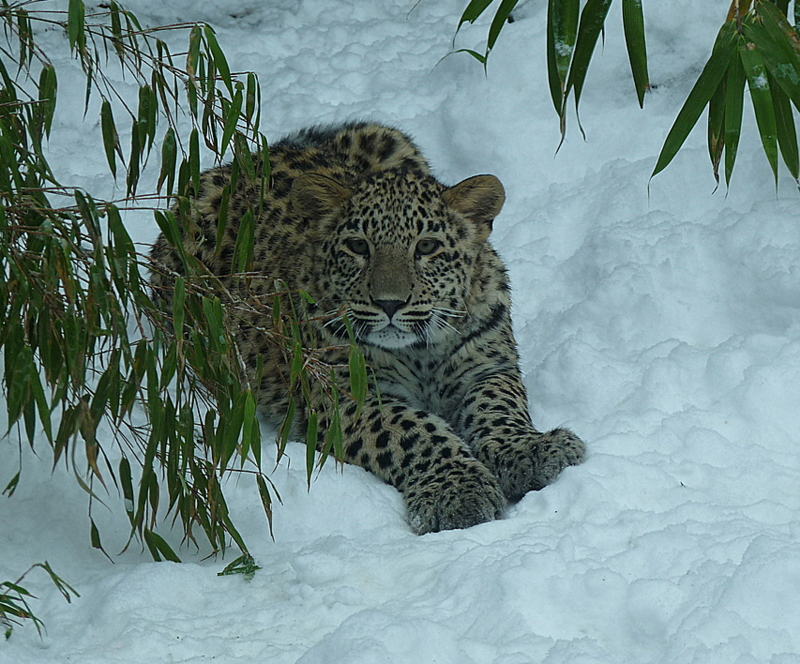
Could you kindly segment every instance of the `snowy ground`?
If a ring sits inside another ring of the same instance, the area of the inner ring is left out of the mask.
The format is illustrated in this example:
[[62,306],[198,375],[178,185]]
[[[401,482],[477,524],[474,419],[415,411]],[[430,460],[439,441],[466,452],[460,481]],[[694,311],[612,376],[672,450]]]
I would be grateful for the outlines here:
[[[26,455],[22,483],[13,498],[0,498],[0,580],[13,579],[31,563],[45,559],[82,594],[70,605],[35,571],[26,581],[40,599],[33,605],[48,627],[42,640],[31,626],[17,629],[0,647],[2,664],[182,662],[531,663],[796,664],[800,656],[800,196],[786,175],[777,191],[749,120],[729,195],[714,190],[701,127],[670,168],[647,185],[661,142],[710,49],[729,2],[644,2],[654,89],[641,112],[636,105],[621,36],[620,2],[614,4],[604,51],[593,61],[582,107],[586,143],[572,121],[567,141],[557,156],[558,128],[544,81],[544,0],[529,0],[506,29],[490,59],[488,79],[469,56],[444,56],[465,0],[381,0],[353,3],[343,0],[130,0],[129,5],[146,25],[194,19],[212,22],[234,68],[258,72],[264,96],[263,130],[272,138],[307,124],[364,117],[393,123],[417,137],[441,179],[450,184],[475,173],[495,172],[507,186],[508,204],[495,224],[494,243],[509,264],[515,292],[515,323],[535,421],[540,427],[571,426],[589,445],[588,461],[509,509],[505,519],[473,528],[414,537],[405,524],[399,494],[358,468],[327,465],[307,493],[300,445],[273,475],[285,502],[277,509],[273,542],[250,484],[231,487],[233,509],[262,570],[251,581],[215,575],[225,563],[184,549],[184,564],[154,563],[136,547],[111,562],[90,547],[86,500],[68,473]],[[101,154],[81,119],[81,87],[65,59],[60,79],[61,110],[51,146],[56,165],[98,196],[113,189]],[[108,550],[121,549],[127,530],[120,508],[113,514],[97,511]],[[0,487],[17,471],[17,446],[14,438],[0,445]],[[156,236],[149,212],[128,218],[133,233],[143,242]],[[480,47],[486,27],[464,29],[459,46]]]

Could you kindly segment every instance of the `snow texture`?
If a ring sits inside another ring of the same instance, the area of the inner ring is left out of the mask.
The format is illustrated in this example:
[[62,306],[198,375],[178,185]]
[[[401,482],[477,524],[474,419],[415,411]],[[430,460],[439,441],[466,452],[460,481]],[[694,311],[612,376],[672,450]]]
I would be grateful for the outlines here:
[[[295,443],[272,475],[285,503],[276,510],[273,542],[251,482],[230,482],[231,508],[262,570],[251,580],[216,575],[226,562],[184,548],[184,564],[154,563],[135,545],[111,562],[90,546],[86,499],[68,471],[24,452],[21,484],[13,498],[0,497],[0,580],[13,579],[33,562],[46,559],[82,595],[69,605],[37,571],[25,579],[48,631],[41,640],[32,626],[18,628],[0,647],[2,664],[182,662],[524,664],[528,663],[797,664],[800,658],[800,198],[786,172],[776,190],[748,109],[731,191],[715,190],[701,127],[669,168],[648,182],[661,143],[707,56],[727,5],[686,0],[644,3],[653,84],[644,112],[638,109],[623,46],[619,2],[613,5],[604,47],[594,57],[582,101],[583,140],[572,115],[566,141],[556,156],[560,130],[547,92],[543,0],[529,0],[504,30],[489,60],[488,77],[469,55],[445,56],[465,0],[273,0],[129,0],[128,5],[147,26],[194,19],[213,23],[233,69],[258,72],[264,97],[263,129],[271,139],[310,124],[364,118],[394,124],[414,136],[444,183],[490,171],[507,186],[508,203],[496,222],[492,241],[510,265],[515,323],[534,420],[540,428],[568,425],[588,442],[587,463],[566,470],[556,483],[508,508],[504,519],[472,528],[415,537],[406,525],[399,493],[357,467],[328,464],[306,491],[303,448]],[[62,178],[101,196],[119,194],[104,164],[94,107],[82,121],[82,76],[61,47],[58,111],[50,151]],[[123,548],[127,523],[119,499],[93,509],[110,552]],[[14,433],[0,447],[0,486],[5,486],[20,464],[18,439]],[[157,231],[150,212],[131,213],[126,221],[138,242],[153,241]],[[481,50],[488,23],[463,27],[456,45]],[[64,42],[61,34],[46,33],[44,43]]]

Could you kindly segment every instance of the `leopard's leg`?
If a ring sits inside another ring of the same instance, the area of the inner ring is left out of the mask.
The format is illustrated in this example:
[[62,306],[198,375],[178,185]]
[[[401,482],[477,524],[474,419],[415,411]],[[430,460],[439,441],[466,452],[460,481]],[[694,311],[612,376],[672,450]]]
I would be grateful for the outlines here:
[[342,404],[340,412],[343,434],[343,460],[363,467],[402,492],[411,529],[418,534],[468,527],[498,518],[507,503],[497,479],[486,466],[472,456],[465,444],[441,417],[412,407],[398,399],[385,399],[381,402],[369,396],[359,414],[355,404]]
[[457,434],[465,440],[475,457],[485,464],[498,478],[504,494],[510,500],[517,500],[530,490],[538,490],[554,481],[565,467],[582,463],[585,455],[585,444],[568,429],[559,428],[543,433],[536,430],[529,415],[526,391],[517,364],[516,346],[507,312],[496,327],[488,329],[484,337],[477,337],[471,347],[456,354],[444,369],[443,384],[458,382],[460,390],[449,410],[449,420]]
[[509,370],[482,379],[468,390],[456,427],[469,443],[473,452],[498,478],[504,494],[510,500],[517,500],[530,490],[538,490],[553,482],[564,468],[582,463],[585,455],[585,443],[568,429],[559,428],[543,433],[534,428],[528,412],[525,390],[517,370]]

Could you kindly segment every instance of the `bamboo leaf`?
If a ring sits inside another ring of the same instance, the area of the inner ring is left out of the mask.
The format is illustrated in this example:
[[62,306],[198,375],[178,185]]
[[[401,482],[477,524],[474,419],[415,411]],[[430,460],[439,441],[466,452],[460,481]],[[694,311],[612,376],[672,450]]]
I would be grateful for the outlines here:
[[139,89],[138,122],[140,129],[140,138],[141,140],[140,149],[144,154],[145,150],[149,153],[155,139],[156,127],[156,116],[158,108],[158,103],[156,95],[150,85],[144,84]]
[[85,10],[83,0],[69,0],[68,8],[67,27],[67,33],[71,49],[82,48],[85,43]]
[[71,603],[71,596],[80,597],[80,595],[72,586],[67,583],[55,573],[47,561],[42,562],[44,563],[38,563],[33,566],[43,569],[48,574],[51,580],[61,594],[68,603]]
[[744,88],[746,79],[738,50],[732,57],[726,76],[725,123],[725,173],[726,185],[729,186],[738,148],[742,122]]
[[188,264],[188,257],[185,251],[183,240],[177,220],[174,214],[171,210],[161,211],[157,209],[154,213],[154,217],[160,230],[169,243],[178,253],[184,265]]
[[237,82],[237,89],[233,97],[229,106],[225,109],[224,116],[224,125],[222,139],[220,147],[220,155],[224,156],[236,129],[240,118],[243,99],[242,92],[240,88],[241,84]]
[[106,214],[108,219],[109,235],[112,241],[116,251],[116,257],[121,259],[123,258],[134,257],[135,251],[134,244],[123,223],[118,208],[113,205],[107,205]]
[[[223,187],[221,192],[217,222],[216,239],[216,247],[221,249],[222,247],[228,220],[228,211],[230,200],[231,185],[227,182]],[[235,166],[236,162],[232,165],[232,171]]]
[[219,457],[219,467],[223,473],[228,467],[229,462],[236,450],[239,442],[243,424],[244,405],[243,401],[246,395],[246,392],[240,392],[237,396],[235,402],[224,418],[222,411],[220,414],[219,428],[222,429],[222,435],[218,435],[218,439],[222,444]]
[[23,418],[26,432],[30,447],[33,449],[34,445],[36,428],[36,403],[31,394],[29,394],[29,397],[23,409]]
[[577,31],[580,5],[579,0],[548,0],[547,27],[547,57],[548,79],[552,101],[557,112],[562,116],[564,107],[563,102],[570,62],[573,54]]
[[485,55],[470,49],[459,49],[453,52],[456,53],[466,53],[470,55],[481,63],[485,67],[487,63],[487,59]]
[[109,395],[110,391],[111,377],[114,367],[110,365],[102,374],[97,383],[90,407],[90,412],[92,417],[95,421],[99,421],[106,410],[108,406]]
[[791,104],[788,97],[779,85],[775,84],[770,76],[770,85],[775,113],[776,127],[779,148],[784,161],[793,178],[797,181],[800,174],[800,160],[798,154],[798,146],[795,125],[793,117]]
[[729,21],[736,18],[740,18],[748,12],[752,4],[753,0],[732,0],[730,8],[726,20]]
[[196,127],[192,129],[190,136],[189,149],[189,164],[190,178],[195,191],[199,191],[200,185],[200,160],[199,135]]
[[225,353],[227,350],[227,343],[225,334],[224,319],[220,299],[215,296],[210,297],[203,297],[202,304],[203,310],[208,328],[208,335],[209,339],[218,352]]
[[[247,553],[247,549],[244,540],[234,525],[227,513],[227,508],[226,506],[222,512],[221,521],[230,537],[244,553]],[[218,497],[219,501],[224,505],[224,496],[220,493]]]
[[166,194],[170,195],[173,189],[177,159],[177,143],[175,133],[173,127],[169,127],[165,133],[162,143],[161,158],[161,167],[156,189],[160,193],[162,185],[166,182]]
[[172,549],[161,536],[149,529],[144,529],[144,539],[152,556],[156,562],[160,562],[162,558],[169,561],[178,563],[182,562]]
[[785,17],[788,13],[788,8],[789,0],[768,0],[774,4],[780,12]]
[[[95,80],[93,68],[93,63],[90,59],[87,64],[86,60],[82,60],[82,65],[84,68],[86,75],[86,88],[84,100],[84,117],[88,111],[91,94],[94,81]],[[83,51],[85,48],[85,44],[80,47]]]
[[179,342],[183,339],[184,333],[185,301],[186,296],[185,283],[185,279],[179,275],[175,281],[172,301],[173,331],[175,337]]
[[116,179],[116,163],[115,154],[118,147],[118,136],[114,122],[112,109],[108,100],[103,100],[101,107],[101,125],[103,142],[107,161],[112,174]]
[[[304,361],[302,344],[298,340],[294,339],[293,348],[292,361],[290,367],[290,388],[294,388],[295,384],[302,378],[302,373]],[[293,337],[297,336],[296,331],[296,325],[293,325]]]
[[140,162],[142,151],[142,144],[140,134],[140,126],[137,122],[133,122],[131,126],[131,148],[129,158],[127,182],[127,195],[135,195],[136,189],[140,173]]
[[245,116],[247,121],[257,123],[259,118],[255,116],[255,111],[258,101],[256,100],[260,99],[260,87],[257,78],[253,72],[248,72],[247,79],[245,97]]
[[311,475],[312,476],[316,456],[318,437],[318,417],[316,411],[311,410],[308,415],[308,419],[306,435],[306,460],[307,480],[310,488]]
[[99,531],[93,519],[90,519],[90,536],[91,546],[99,550],[111,561],[111,558],[102,545]]
[[[17,20],[18,24],[17,31],[17,36],[19,44],[19,58],[18,62],[20,67],[29,68],[36,47],[34,42],[30,18],[27,11],[21,8],[17,8]],[[5,19],[10,22],[8,18]]]
[[256,476],[256,480],[263,509],[267,518],[271,537],[273,534],[272,526],[273,522],[272,499],[264,477],[260,474]]
[[[196,24],[191,30],[189,38],[189,44],[187,53],[186,70],[190,78],[196,77],[201,59],[200,50],[202,42],[203,30],[201,24]],[[192,115],[196,115],[196,112]]]
[[124,503],[124,508],[130,520],[132,525],[134,525],[134,510],[135,506],[134,499],[134,493],[132,481],[130,463],[126,456],[122,456],[119,465],[119,475],[122,488]]
[[226,566],[223,571],[218,573],[218,576],[224,576],[236,574],[240,574],[247,580],[251,580],[257,570],[261,569],[261,567],[257,565],[250,554],[245,553]]
[[710,57],[680,111],[664,142],[651,178],[663,170],[672,160],[696,124],[701,114],[715,92],[726,73],[732,56],[736,48],[735,21],[728,21],[720,30]]
[[354,343],[350,345],[349,365],[350,388],[352,395],[358,405],[354,419],[358,419],[362,408],[366,398],[368,382],[366,362],[363,353]]
[[623,0],[622,6],[624,31],[631,69],[640,107],[643,107],[645,93],[649,88],[649,81],[643,14],[641,0]]
[[708,135],[707,135],[709,155],[712,163],[713,173],[716,182],[719,183],[719,167],[725,143],[724,129],[725,123],[726,77],[723,78],[714,94],[709,101],[708,110]]
[[20,477],[20,471],[18,471],[12,478],[6,486],[2,492],[2,495],[6,495],[9,497],[13,496],[15,490],[18,484]]
[[214,64],[219,72],[222,79],[228,90],[229,94],[234,95],[232,80],[230,70],[224,54],[217,41],[213,28],[209,24],[204,24],[203,29],[205,38],[213,59]]
[[294,397],[290,394],[286,413],[277,437],[278,453],[277,457],[279,461],[284,452],[295,423],[294,421],[296,406]]
[[577,108],[591,57],[604,24],[612,0],[588,0],[581,13],[574,53],[572,58],[565,96],[569,95],[570,91],[574,90],[576,108]]
[[120,62],[123,62],[125,57],[125,51],[122,40],[123,37],[120,16],[120,8],[118,4],[112,0],[109,4],[110,22],[110,26],[114,47]]
[[254,246],[254,216],[252,210],[247,209],[242,217],[236,238],[233,255],[233,268],[235,272],[241,273],[250,271],[252,269]]
[[742,23],[742,29],[745,36],[753,45],[763,59],[768,71],[800,110],[800,47],[796,33],[781,14],[771,4],[759,5],[759,17],[747,16]]
[[38,371],[35,371],[31,376],[30,384],[34,400],[37,406],[40,422],[43,430],[49,443],[52,445],[53,441],[51,414],[51,409],[49,405],[42,385],[42,381]]
[[[338,392],[334,391],[333,394],[332,413],[331,422],[326,433],[326,439],[325,446],[328,450],[332,449],[336,459],[343,459],[343,434],[341,424],[341,416]],[[335,376],[332,368],[331,382],[335,384]]]
[[244,393],[244,408],[242,424],[242,447],[240,457],[241,468],[243,467],[249,453],[251,447],[251,443],[255,436],[260,435],[255,403],[252,392],[248,391]]
[[39,96],[43,121],[44,134],[49,138],[56,105],[57,95],[57,78],[55,69],[51,64],[47,63],[43,65],[39,81]]
[[778,158],[777,132],[774,107],[766,67],[754,44],[746,40],[742,40],[739,45],[739,49],[753,105],[762,146],[772,169],[776,184],[778,176],[777,168]]
[[28,597],[35,598],[35,596],[25,588],[21,586],[16,583],[5,581],[0,586],[1,587],[5,587],[12,590],[20,595]]
[[[262,468],[261,461],[262,454],[261,445],[262,438],[258,416],[257,397],[253,396],[251,390],[251,397],[253,400],[253,407],[254,411],[252,416],[253,424],[251,434],[250,446],[252,453],[253,459],[258,470],[260,472]],[[252,383],[253,387],[262,385],[263,367],[263,357],[259,354],[256,365],[256,369],[253,375],[253,381]]]
[[471,0],[463,12],[456,29],[456,36],[464,22],[474,23],[494,0]]
[[[257,181],[257,177],[255,165],[252,152],[245,137],[240,133],[234,133],[234,162],[249,179],[253,182]],[[236,182],[236,178],[231,177],[231,185],[235,191]],[[235,172],[232,168],[232,175],[233,176]]]
[[509,16],[517,4],[519,0],[501,0],[501,3],[491,23],[487,41],[487,55],[493,48],[499,35],[506,23]]

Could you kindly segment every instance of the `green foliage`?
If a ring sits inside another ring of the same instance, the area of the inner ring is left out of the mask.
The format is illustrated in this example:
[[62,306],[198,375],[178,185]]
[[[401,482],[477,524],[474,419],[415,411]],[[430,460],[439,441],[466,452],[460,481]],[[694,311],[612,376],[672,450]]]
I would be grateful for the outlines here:
[[218,573],[218,576],[241,575],[247,580],[251,580],[257,570],[262,568],[255,563],[253,558],[248,554],[243,554],[225,567],[222,571]]
[[[6,399],[9,429],[19,429],[36,452],[46,445],[55,464],[64,463],[89,496],[90,543],[105,553],[100,532],[90,514],[100,488],[121,492],[130,526],[128,545],[136,538],[155,560],[180,560],[173,549],[155,529],[166,515],[182,525],[183,541],[223,552],[231,539],[244,553],[247,546],[230,517],[223,488],[223,476],[236,471],[253,477],[271,531],[273,498],[279,497],[261,467],[261,433],[256,410],[256,384],[248,383],[234,337],[237,317],[246,316],[250,302],[221,303],[224,287],[195,260],[184,254],[185,277],[176,277],[171,312],[161,312],[152,300],[146,277],[149,260],[137,250],[123,223],[122,209],[152,204],[160,231],[183,253],[180,226],[188,221],[189,195],[200,179],[200,141],[219,159],[232,154],[232,178],[244,177],[266,189],[270,178],[267,141],[259,132],[260,90],[255,74],[233,74],[210,26],[196,23],[143,30],[135,16],[113,1],[102,12],[88,13],[82,0],[70,0],[67,11],[38,10],[36,1],[0,2],[7,47],[0,50],[0,339],[4,368],[1,385]],[[58,92],[58,72],[36,40],[37,29],[61,29],[86,77],[84,104],[87,114],[98,106],[102,153],[112,176],[125,179],[126,198],[116,201],[98,200],[89,193],[60,182],[49,165],[43,145],[51,130]],[[308,403],[311,378],[325,380],[334,369],[314,366],[293,310],[280,311],[283,293],[274,297],[277,326],[271,340],[295,358],[290,385]],[[243,221],[233,260],[239,270],[250,270],[255,209]],[[156,194],[139,194],[140,174],[153,154],[161,156]],[[184,54],[174,57],[162,34],[183,33],[189,41]],[[133,104],[113,86],[119,72],[139,89]],[[326,448],[341,450],[341,428],[326,428]],[[279,440],[284,445],[299,405],[293,401]],[[33,619],[18,588],[17,612],[8,614]],[[309,478],[314,461],[316,431],[309,427]],[[17,471],[2,493],[13,496],[22,475]],[[188,142],[177,124],[177,116],[191,121]],[[222,199],[220,233],[224,232],[227,199]]]
[[[550,94],[561,124],[562,141],[566,131],[567,105],[570,94],[574,94],[575,106],[577,112],[586,74],[597,42],[603,29],[612,0],[588,0],[581,11],[580,0],[548,0],[547,23],[547,69]],[[641,0],[623,0],[623,15],[626,39],[635,86],[641,106],[644,94],[649,86]],[[519,0],[501,0],[490,25],[485,52],[481,54],[469,49],[461,49],[455,52],[467,52],[478,60],[486,67],[489,55]],[[456,35],[464,23],[473,23],[486,11],[494,0],[471,0],[461,17],[456,30]]]
[[751,3],[734,3],[729,18],[720,29],[710,58],[679,114],[660,154],[653,175],[662,171],[686,139],[686,125],[694,117],[693,127],[703,109],[708,105],[708,147],[716,180],[723,152],[725,152],[725,181],[729,185],[738,145],[742,119],[743,89],[746,81],[750,95],[762,144],[777,185],[779,151],[787,168],[796,182],[800,176],[797,137],[791,104],[800,111],[800,43],[796,29],[787,20],[788,1],[772,3],[767,0],[756,0],[746,12]]
[[[800,23],[800,2],[793,2],[793,25],[788,21],[790,0],[733,0],[727,19],[717,35],[711,55],[670,130],[659,155],[652,176],[661,172],[673,159],[704,111],[708,108],[708,148],[715,179],[719,182],[719,169],[724,157],[725,182],[729,187],[741,132],[744,85],[748,87],[763,148],[777,185],[779,153],[794,180],[800,178],[800,161],[793,109],[800,110],[800,41],[797,30]],[[603,29],[612,0],[586,0],[582,9],[580,0],[549,0],[547,18],[547,69],[550,93],[561,123],[562,141],[566,131],[567,103],[570,94],[574,95],[576,114],[589,65],[598,39]],[[622,0],[623,26],[634,86],[641,107],[649,86],[642,0]],[[484,54],[461,48],[478,59],[484,66],[501,30],[516,5],[516,0],[501,0],[492,22]],[[471,0],[462,15],[455,33],[466,23],[473,23],[492,4],[492,0]]]
[[[306,469],[309,486],[315,469],[321,468],[332,452],[336,458],[343,458],[342,444],[343,438],[340,416],[340,396],[353,401],[359,413],[366,398],[367,386],[366,362],[361,350],[357,347],[348,318],[344,317],[350,336],[348,371],[350,380],[349,385],[343,385],[336,379],[336,369],[344,367],[332,366],[321,360],[310,328],[301,331],[293,300],[283,284],[278,282],[276,295],[273,299],[273,333],[280,341],[279,346],[283,352],[285,364],[290,367],[290,379],[288,387],[288,407],[277,437],[279,460],[283,454],[297,418],[299,396],[306,410]],[[323,414],[317,411],[314,405],[320,401],[314,398],[315,389],[322,390],[328,407]],[[313,299],[307,292],[299,291],[299,296],[312,303]],[[288,302],[290,310],[287,315],[282,302]],[[321,441],[320,433],[325,433]]]
[[763,148],[777,183],[779,152],[795,182],[800,176],[797,138],[791,105],[800,110],[800,43],[796,30],[787,20],[788,2],[774,4],[765,0],[757,0],[751,6],[732,6],[730,18],[724,23],[717,36],[711,56],[680,112],[659,156],[653,176],[667,166],[704,110],[708,106],[708,147],[715,177],[719,181],[719,166],[725,153],[725,181],[729,185],[738,146],[742,122],[744,85],[748,87]]
[[[11,5],[4,1],[2,13],[9,45],[0,63],[3,84],[0,102],[0,331],[9,427],[23,424],[30,447],[36,447],[37,424],[43,432],[56,464],[63,460],[92,499],[97,499],[96,485],[122,490],[133,537],[141,539],[155,559],[178,560],[168,543],[153,531],[165,509],[183,524],[185,539],[194,542],[198,526],[214,551],[225,550],[227,534],[245,548],[229,518],[219,481],[233,455],[246,444],[251,472],[261,476],[260,459],[252,453],[259,431],[250,388],[240,384],[238,357],[221,320],[219,300],[192,287],[180,294],[187,311],[177,309],[175,319],[192,321],[195,345],[172,335],[150,299],[144,275],[147,259],[138,253],[122,222],[121,205],[141,204],[139,199],[114,202],[97,200],[88,193],[59,183],[48,163],[41,143],[50,130],[57,94],[57,72],[34,39],[34,26],[61,26],[86,75],[86,110],[93,94],[99,95],[103,149],[112,175],[124,167],[128,197],[136,193],[141,170],[159,137],[159,118],[169,124],[161,145],[162,162],[159,186],[182,201],[199,175],[198,126],[208,147],[221,157],[225,152],[220,127],[235,128],[234,162],[251,166],[250,145],[255,144],[265,156],[266,143],[257,131],[259,110],[255,104],[243,110],[228,98],[231,91],[241,97],[246,85],[232,79],[209,27],[190,25],[170,28],[189,32],[193,44],[184,69],[177,65],[158,29],[143,30],[134,16],[112,1],[107,12],[88,16],[81,1],[71,1],[67,13],[27,11],[30,1]],[[138,105],[129,107],[104,74],[114,56],[117,64],[138,86]],[[188,149],[179,143],[173,110],[188,99],[194,128]],[[170,213],[156,213],[163,229],[177,239],[179,221]],[[115,114],[129,121],[130,148],[121,147]],[[91,543],[102,550],[100,532],[91,520]],[[107,430],[111,430],[117,451],[106,450]],[[19,481],[18,472],[4,491],[12,495]],[[257,81],[248,77],[249,92],[257,99]],[[138,409],[143,410],[144,424],[136,423]]]
[[33,612],[28,602],[36,597],[24,587],[20,585],[24,578],[34,569],[39,568],[44,570],[67,602],[71,602],[72,596],[80,597],[77,592],[54,572],[46,560],[45,562],[33,565],[14,582],[6,581],[0,583],[0,623],[4,630],[4,635],[6,639],[10,638],[15,625],[19,625],[21,620],[31,620],[40,635],[43,628],[43,623]]

